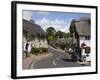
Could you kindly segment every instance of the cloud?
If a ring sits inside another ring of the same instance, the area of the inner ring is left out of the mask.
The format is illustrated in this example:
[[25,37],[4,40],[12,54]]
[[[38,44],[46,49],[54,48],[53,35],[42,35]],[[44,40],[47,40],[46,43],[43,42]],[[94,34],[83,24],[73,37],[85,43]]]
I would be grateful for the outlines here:
[[47,14],[48,16],[49,12],[43,11],[39,12],[41,11],[35,13],[46,15]]
[[50,24],[50,20],[49,20],[45,18],[44,18],[40,20],[36,20],[35,23],[40,25],[43,29],[45,32],[47,28],[51,26]]
[[69,30],[69,26],[70,24],[66,21],[58,19],[50,20],[46,18],[44,18],[40,20],[36,20],[35,23],[40,25],[43,29],[45,32],[47,28],[50,27],[54,27],[56,31],[59,31],[60,30],[64,32],[68,32]]
[[23,19],[30,20],[32,16],[33,12],[31,11],[23,11]]
[[24,11],[23,12],[23,19],[30,20],[32,16],[33,17],[37,18],[39,16],[46,16],[44,17],[48,16],[49,12],[43,11],[39,12],[41,11],[30,11],[26,10]]

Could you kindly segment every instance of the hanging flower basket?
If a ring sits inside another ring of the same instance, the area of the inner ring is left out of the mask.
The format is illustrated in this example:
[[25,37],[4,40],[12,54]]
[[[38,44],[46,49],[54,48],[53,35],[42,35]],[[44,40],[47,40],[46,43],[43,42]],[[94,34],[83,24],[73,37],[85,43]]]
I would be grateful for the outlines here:
[[85,49],[86,44],[84,43],[82,43],[81,46],[82,49]]

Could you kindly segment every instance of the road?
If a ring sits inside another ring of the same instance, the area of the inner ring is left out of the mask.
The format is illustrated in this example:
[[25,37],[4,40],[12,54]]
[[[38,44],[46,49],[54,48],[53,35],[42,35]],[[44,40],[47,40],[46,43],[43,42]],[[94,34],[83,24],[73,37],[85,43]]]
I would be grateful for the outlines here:
[[60,51],[58,51],[50,47],[48,47],[48,52],[49,54],[53,54],[53,56],[49,58],[40,60],[34,63],[33,67],[34,69],[45,68],[57,68],[60,67],[58,68],[63,67],[77,67],[84,66],[86,65],[81,65],[77,63],[73,63],[71,60],[71,55],[68,54]]

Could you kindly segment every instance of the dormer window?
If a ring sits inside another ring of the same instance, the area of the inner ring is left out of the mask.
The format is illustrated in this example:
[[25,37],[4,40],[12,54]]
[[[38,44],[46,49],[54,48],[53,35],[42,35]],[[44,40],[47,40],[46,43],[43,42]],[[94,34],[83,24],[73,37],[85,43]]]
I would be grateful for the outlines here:
[[90,36],[85,36],[85,40],[90,40]]

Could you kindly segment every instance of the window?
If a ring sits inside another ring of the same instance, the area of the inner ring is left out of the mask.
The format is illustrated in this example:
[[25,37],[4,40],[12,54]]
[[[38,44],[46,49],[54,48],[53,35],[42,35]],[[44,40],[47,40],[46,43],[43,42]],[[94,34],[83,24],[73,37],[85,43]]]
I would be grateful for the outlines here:
[[90,40],[90,36],[85,36],[85,40]]

